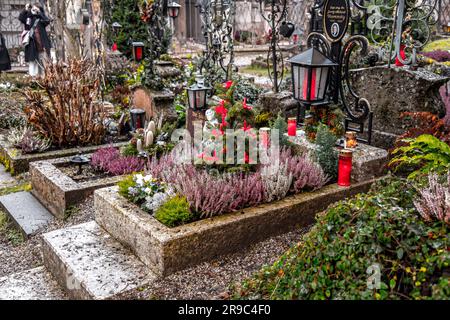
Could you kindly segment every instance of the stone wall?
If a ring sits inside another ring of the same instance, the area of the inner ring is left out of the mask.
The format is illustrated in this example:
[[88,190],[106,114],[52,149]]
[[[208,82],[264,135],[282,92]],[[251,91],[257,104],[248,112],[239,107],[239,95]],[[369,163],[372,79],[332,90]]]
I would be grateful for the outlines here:
[[414,71],[405,68],[379,66],[371,68],[353,70],[352,74],[356,91],[370,102],[372,110],[374,114],[373,125],[373,145],[384,148],[390,148],[398,135],[403,134],[408,128],[408,124],[400,119],[400,115],[404,112],[412,112],[425,111],[437,114],[441,117],[445,117],[445,107],[439,93],[439,89],[448,79],[422,69]]

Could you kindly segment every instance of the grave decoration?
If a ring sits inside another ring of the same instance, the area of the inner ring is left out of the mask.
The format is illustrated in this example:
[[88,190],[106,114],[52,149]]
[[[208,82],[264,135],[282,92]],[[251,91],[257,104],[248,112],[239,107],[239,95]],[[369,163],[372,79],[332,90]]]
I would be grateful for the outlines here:
[[[145,174],[134,175],[119,183],[120,194],[162,222],[170,220],[170,227],[185,223],[231,212],[263,203],[280,200],[291,194],[299,193],[305,190],[317,190],[329,182],[329,178],[311,156],[305,153],[296,154],[288,148],[281,150],[279,162],[276,161],[279,153],[272,153],[273,159],[263,164],[257,151],[258,145],[251,143],[251,140],[261,140],[260,148],[271,145],[270,128],[258,128],[255,123],[256,111],[245,98],[241,101],[236,100],[235,90],[237,83],[230,81],[221,84],[217,84],[215,90],[220,101],[206,111],[206,120],[201,128],[203,138],[199,141],[195,141],[192,151],[192,163],[178,161],[179,154],[175,152],[165,154],[159,159],[152,157]],[[149,142],[136,137],[132,143],[136,143],[138,151],[148,151],[140,148]],[[246,140],[244,151],[240,149],[238,142],[241,137]],[[181,219],[175,222],[175,213],[168,208],[174,208]],[[148,127],[147,134],[153,132]],[[148,126],[154,128],[152,121]]]

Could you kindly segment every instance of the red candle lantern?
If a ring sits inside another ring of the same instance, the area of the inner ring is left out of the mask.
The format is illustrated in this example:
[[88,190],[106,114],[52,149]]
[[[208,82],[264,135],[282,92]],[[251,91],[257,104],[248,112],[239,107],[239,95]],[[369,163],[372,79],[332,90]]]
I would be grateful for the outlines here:
[[134,42],[132,43],[133,53],[133,57],[136,62],[139,62],[143,60],[143,56],[144,44],[143,42]]
[[[114,22],[112,25],[113,32],[116,39],[117,40],[119,33],[119,32],[122,27],[118,22]],[[114,41],[114,42],[111,49],[115,52],[116,51],[118,50],[118,46],[116,41]]]
[[351,185],[351,181],[352,161],[352,151],[350,150],[344,149],[340,151],[338,163],[338,185],[341,186],[347,187]]
[[315,48],[311,48],[288,60],[291,64],[294,99],[306,104],[312,105],[324,102],[327,99],[326,94],[329,82],[330,69],[337,66],[337,64],[329,59],[316,49]]
[[288,136],[296,136],[297,126],[297,122],[296,118],[288,118]]
[[181,5],[175,2],[172,2],[167,5],[168,11],[169,16],[174,19],[178,17],[180,11]]

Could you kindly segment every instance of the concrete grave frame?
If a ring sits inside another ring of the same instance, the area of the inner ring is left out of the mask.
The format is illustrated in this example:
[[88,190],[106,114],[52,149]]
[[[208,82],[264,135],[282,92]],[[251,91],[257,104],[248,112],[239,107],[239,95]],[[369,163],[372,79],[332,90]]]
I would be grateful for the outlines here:
[[295,228],[308,226],[314,223],[316,214],[326,209],[330,204],[359,193],[367,192],[375,179],[358,183],[348,188],[339,187],[335,184],[326,186],[320,190],[291,196],[279,201],[245,209],[232,213],[195,222],[174,228],[167,227],[123,197],[118,192],[118,187],[113,187],[95,190],[94,197],[95,219],[97,223],[122,244],[130,249],[154,272],[160,276],[166,276],[175,272],[222,255],[235,252],[242,248],[276,235],[290,231]]
[[75,181],[59,169],[59,167],[70,164],[70,157],[66,157],[50,160],[38,161],[30,163],[30,176],[32,187],[32,194],[56,217],[62,219],[65,217],[67,210],[83,201],[97,189],[112,186],[119,182],[124,176],[109,176],[88,181],[79,182]]
[[119,147],[126,145],[129,142],[120,142],[111,144],[107,144],[77,148],[71,148],[58,150],[54,150],[41,153],[31,154],[21,154],[21,151],[13,147],[6,141],[5,136],[0,135],[0,162],[3,163],[7,171],[13,175],[17,175],[28,171],[30,162],[39,161],[71,156],[78,154],[79,152],[86,153],[92,153],[101,148],[108,147],[108,146]]

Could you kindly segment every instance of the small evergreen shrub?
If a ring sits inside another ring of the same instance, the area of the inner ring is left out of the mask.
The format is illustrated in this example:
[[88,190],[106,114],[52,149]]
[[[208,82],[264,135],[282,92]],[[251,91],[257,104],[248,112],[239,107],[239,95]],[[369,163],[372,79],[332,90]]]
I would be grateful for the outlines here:
[[334,149],[337,141],[337,137],[330,131],[326,125],[319,125],[317,132],[316,141],[318,148],[315,153],[316,160],[322,168],[324,170],[325,174],[329,176],[331,180],[335,181],[337,179],[338,169],[338,152]]
[[190,210],[189,204],[186,198],[179,196],[175,196],[162,205],[155,213],[155,218],[159,221],[165,225],[169,227],[174,227],[185,224],[193,220],[194,217]]

